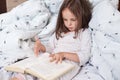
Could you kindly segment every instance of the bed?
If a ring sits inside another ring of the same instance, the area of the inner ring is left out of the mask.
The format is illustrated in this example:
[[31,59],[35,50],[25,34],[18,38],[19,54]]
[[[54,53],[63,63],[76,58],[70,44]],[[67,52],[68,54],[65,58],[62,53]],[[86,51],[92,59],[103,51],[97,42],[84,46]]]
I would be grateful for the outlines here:
[[[43,0],[45,1],[37,0],[29,0],[25,2],[14,8],[10,11],[6,13],[0,15],[0,80],[9,80],[9,76],[13,73],[8,72],[4,70],[4,66],[11,64],[19,60],[29,56],[33,55],[33,50],[34,40],[33,38],[37,35],[42,42],[46,46],[47,46],[48,40],[54,31],[55,27],[56,24],[55,24],[60,5],[62,4],[62,0]],[[118,10],[118,0],[90,0],[93,6],[93,9],[92,18],[89,24],[89,29],[91,30],[92,36],[92,48],[91,52],[92,56],[90,60],[81,71],[75,78],[74,80],[80,80],[80,76],[81,78],[82,80],[86,80],[89,79],[92,74],[96,74],[102,77],[102,80],[120,80],[120,68],[119,70],[120,64],[119,65],[120,59],[120,50],[119,52],[120,46],[120,27],[119,29],[120,23],[120,13]],[[96,71],[85,76],[81,76],[87,72],[85,71],[90,69],[91,67],[96,69]],[[94,78],[94,80],[99,80],[95,78]]]

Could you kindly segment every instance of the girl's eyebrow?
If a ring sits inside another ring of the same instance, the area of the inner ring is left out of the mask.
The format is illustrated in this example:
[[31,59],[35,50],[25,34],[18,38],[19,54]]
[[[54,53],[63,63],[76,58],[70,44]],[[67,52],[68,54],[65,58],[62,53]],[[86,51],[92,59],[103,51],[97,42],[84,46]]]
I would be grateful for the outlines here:
[[65,17],[61,17],[64,19],[65,19]]
[[78,20],[75,18],[71,18],[71,20]]

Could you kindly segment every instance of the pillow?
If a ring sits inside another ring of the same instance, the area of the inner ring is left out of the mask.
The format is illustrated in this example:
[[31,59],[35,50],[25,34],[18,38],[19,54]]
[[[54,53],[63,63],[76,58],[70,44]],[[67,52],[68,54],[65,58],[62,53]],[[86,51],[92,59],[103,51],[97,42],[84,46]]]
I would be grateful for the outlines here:
[[52,13],[58,13],[61,5],[64,0],[44,0],[44,1],[46,5],[49,9],[51,12]]
[[[106,1],[110,1],[108,2],[112,3],[112,5],[116,8],[118,8],[118,4],[119,0],[104,0]],[[102,1],[105,1],[103,0],[88,0],[93,4],[91,5],[95,6]]]
[[106,34],[111,36],[111,39],[113,39],[114,37],[115,41],[120,42],[120,30],[119,32],[120,28],[119,25],[120,27],[120,13],[117,9],[113,7],[109,1],[103,1],[98,4],[98,5],[93,8],[93,11],[92,18],[90,22],[90,27],[98,30],[101,31]]
[[[27,1],[19,5],[11,10],[10,12],[14,14],[14,16],[21,18],[25,17],[25,18],[29,19],[33,19],[37,14],[41,14],[42,15],[46,13],[49,13],[49,11],[46,7],[43,1],[39,0],[29,0],[31,1]],[[29,18],[26,17],[30,16],[29,17]]]
[[[13,9],[8,13],[4,14],[2,20],[0,21],[5,21],[6,19],[6,25],[5,23],[0,25],[2,29],[3,27],[5,28],[0,31],[0,51],[6,52],[7,51],[12,51],[17,49],[21,50],[26,49],[30,47],[29,43],[32,42],[29,40],[42,31],[47,24],[49,19],[51,15],[49,11],[45,5],[43,1],[39,0],[34,0],[36,1],[31,0],[29,1],[27,1]],[[15,17],[16,19],[16,20],[14,19]],[[6,17],[9,16],[8,18]],[[8,23],[9,21],[9,25]],[[12,48],[11,46],[12,44]]]
[[2,25],[10,24],[14,21],[17,20],[15,16],[13,16],[13,14],[9,12],[1,14],[0,15],[0,29],[2,29],[6,27]]
[[[113,78],[116,80],[120,80],[120,75],[119,77],[120,72],[120,68],[119,70],[120,64],[118,64],[120,61],[120,49],[119,51],[120,47],[120,12],[114,7],[113,6],[110,1],[106,0],[105,0],[103,1],[102,1],[96,5],[93,9],[93,11],[92,18],[89,24],[90,28],[92,32],[93,47],[92,48],[93,50],[91,51],[93,56],[92,57],[92,61],[90,62],[93,62],[94,66],[98,66],[99,68],[98,70],[101,75],[107,80],[109,80]],[[111,68],[107,70],[109,71],[103,72],[107,69],[104,68],[107,65]],[[107,72],[109,72],[113,75],[112,76],[107,74]],[[103,61],[101,63],[99,62],[102,58]],[[101,64],[105,63],[104,64],[106,65],[101,66]],[[96,55],[100,57],[98,57],[96,59]]]

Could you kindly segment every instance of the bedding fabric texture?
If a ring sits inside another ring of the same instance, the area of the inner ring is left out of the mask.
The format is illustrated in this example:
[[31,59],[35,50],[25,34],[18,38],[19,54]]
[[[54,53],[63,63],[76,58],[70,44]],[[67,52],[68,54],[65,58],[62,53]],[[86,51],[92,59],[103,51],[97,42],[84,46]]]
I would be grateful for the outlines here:
[[92,36],[92,51],[91,49],[92,56],[89,62],[83,67],[78,75],[73,79],[71,80],[120,80],[120,75],[119,77],[120,72],[120,68],[119,70],[120,64],[120,50],[119,52],[120,46],[120,26],[120,13],[117,9],[118,3],[115,3],[119,1],[115,0],[89,0],[94,2],[92,3],[94,7],[93,8],[92,18],[89,24],[90,30],[91,28]]
[[115,8],[111,2],[107,0],[104,0],[94,7],[93,12],[93,16],[89,24],[90,27],[92,31],[93,44],[92,53],[93,55],[90,61],[90,64],[92,64],[92,66],[96,67],[96,70],[97,68],[99,74],[105,79],[103,80],[120,80],[120,75],[119,77],[120,72],[120,68],[119,70],[120,64],[119,65],[120,59],[120,50],[119,52],[120,46],[120,30],[119,32],[120,28],[120,12],[116,9],[118,8]]
[[49,0],[29,0],[25,2],[12,9],[11,11],[0,15],[0,80],[9,80],[9,78],[12,73],[4,70],[4,66],[11,64],[21,59],[25,59],[23,58],[28,57],[32,55],[33,55],[34,37],[37,36],[40,40],[41,38],[42,43],[46,46],[47,46],[49,38],[53,33],[55,28],[57,16],[57,13],[62,2],[62,0],[57,0],[59,1],[54,0],[51,4],[51,1]]
[[[41,40],[43,44],[45,44],[46,47],[50,36],[51,36],[54,31],[55,27],[55,23],[56,21],[59,8],[62,2],[62,0],[29,0],[13,9],[9,12],[0,15],[0,80],[9,80],[9,78],[12,74],[12,72],[8,72],[4,70],[4,66],[8,65],[13,63],[19,59],[24,59],[22,58],[28,57],[33,54],[32,50],[33,46],[32,38],[37,35]],[[120,46],[120,18],[120,13],[117,9],[118,4],[118,0],[90,0],[93,6],[93,9],[92,18],[89,24],[90,29],[92,33],[92,43],[93,43],[91,52],[92,56],[89,62],[84,66],[83,67],[78,75],[73,79],[71,80],[120,80],[120,68],[119,70],[120,64],[120,50],[119,52]],[[32,78],[34,77],[27,76],[31,79],[36,80]]]

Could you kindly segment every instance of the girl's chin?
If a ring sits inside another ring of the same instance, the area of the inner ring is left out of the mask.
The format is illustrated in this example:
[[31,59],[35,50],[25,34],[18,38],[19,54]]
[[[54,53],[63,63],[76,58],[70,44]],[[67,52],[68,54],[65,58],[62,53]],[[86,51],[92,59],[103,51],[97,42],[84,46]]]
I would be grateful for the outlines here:
[[75,30],[69,29],[70,32],[73,32]]

